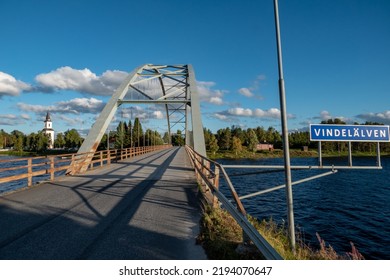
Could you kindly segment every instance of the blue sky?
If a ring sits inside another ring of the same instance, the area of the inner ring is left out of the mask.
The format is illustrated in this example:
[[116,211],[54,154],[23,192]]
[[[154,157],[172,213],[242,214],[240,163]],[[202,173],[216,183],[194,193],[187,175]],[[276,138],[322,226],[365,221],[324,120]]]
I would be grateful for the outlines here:
[[[273,126],[280,130],[277,64],[273,4],[273,0],[217,0],[151,0],[147,1],[117,0],[106,1],[92,0],[0,0],[0,100],[1,104],[0,128],[8,132],[17,129],[27,134],[42,129],[46,110],[51,112],[54,129],[58,132],[73,128],[85,133],[123,77],[137,67],[144,64],[193,64],[201,97],[201,111],[204,126],[213,130],[233,125],[244,127]],[[348,123],[374,121],[390,124],[390,0],[279,0],[279,5],[289,130],[306,129],[309,123],[318,123],[325,119],[339,117]],[[156,107],[133,107],[133,115],[142,117],[146,127],[163,129],[160,109]],[[124,114],[119,111],[111,127],[115,127]]]

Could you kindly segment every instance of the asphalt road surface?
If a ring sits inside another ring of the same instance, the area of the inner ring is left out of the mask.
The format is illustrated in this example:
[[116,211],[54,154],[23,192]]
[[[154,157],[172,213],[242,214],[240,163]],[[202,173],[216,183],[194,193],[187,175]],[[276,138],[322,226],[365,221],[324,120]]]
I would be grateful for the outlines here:
[[56,181],[39,185],[22,191],[0,196],[0,259],[130,259],[207,259],[203,248],[194,242],[198,233],[201,210],[199,206],[198,190],[194,173],[186,154],[184,148],[173,148],[140,156],[113,164],[103,168],[93,170],[81,175],[59,177]]

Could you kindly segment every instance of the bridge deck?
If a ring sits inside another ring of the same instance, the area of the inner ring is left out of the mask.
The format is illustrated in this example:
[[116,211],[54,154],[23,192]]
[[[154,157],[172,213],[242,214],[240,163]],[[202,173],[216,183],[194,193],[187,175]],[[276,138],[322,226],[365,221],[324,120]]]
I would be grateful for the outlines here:
[[201,211],[198,203],[195,177],[184,149],[180,147],[148,154],[113,164],[107,167],[90,171],[82,175],[61,177],[54,182],[44,184],[0,197],[0,259],[206,259],[205,253],[202,248],[195,243]]

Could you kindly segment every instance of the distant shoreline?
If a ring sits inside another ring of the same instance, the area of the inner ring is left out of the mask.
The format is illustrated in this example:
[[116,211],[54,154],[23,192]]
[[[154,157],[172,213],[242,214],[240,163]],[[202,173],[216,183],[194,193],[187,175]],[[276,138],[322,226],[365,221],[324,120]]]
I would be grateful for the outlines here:
[[[283,150],[275,150],[273,151],[258,151],[254,153],[246,151],[239,153],[237,155],[230,151],[219,151],[213,155],[209,152],[207,152],[207,156],[211,159],[217,160],[218,159],[252,159],[275,158],[283,158]],[[318,158],[318,152],[313,150],[305,151],[290,149],[290,157],[295,158],[303,157],[307,157]],[[322,157],[326,158],[333,157],[348,157],[348,152],[333,152],[331,153],[323,153]],[[376,157],[376,153],[364,152],[352,152],[352,156],[367,157]],[[381,153],[381,156],[390,156],[390,153]]]
[[73,152],[66,150],[48,150],[45,152],[33,152],[21,151],[21,152],[8,149],[0,149],[0,157],[1,155],[10,156],[14,156],[33,157],[40,156],[55,155],[59,155],[63,154],[74,153],[74,150]]
[[[219,151],[212,155],[211,152],[207,151],[207,156],[211,159],[251,159],[274,158],[283,158],[283,150],[276,149],[272,151],[265,151],[249,152],[245,150],[237,154],[237,155],[231,151]],[[19,156],[30,157],[52,155],[58,155],[66,153],[71,153],[67,150],[49,150],[44,153],[32,152],[18,152],[11,150],[4,149],[0,149],[0,155],[11,156]],[[304,151],[299,150],[295,149],[290,149],[290,155],[292,158],[301,157],[311,157],[315,158],[318,157],[318,152],[314,150]],[[324,157],[348,157],[348,152],[340,152],[325,153],[325,152],[321,155]],[[375,157],[377,153],[363,152],[352,152],[352,156],[371,157]],[[390,153],[386,153],[382,152],[380,156],[390,156]]]

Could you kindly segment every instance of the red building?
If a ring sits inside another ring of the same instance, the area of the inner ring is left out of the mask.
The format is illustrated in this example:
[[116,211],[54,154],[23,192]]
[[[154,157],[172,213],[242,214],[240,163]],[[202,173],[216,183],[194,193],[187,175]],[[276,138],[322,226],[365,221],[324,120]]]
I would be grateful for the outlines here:
[[266,150],[269,151],[273,151],[274,149],[274,148],[273,144],[261,143],[260,144],[256,144],[258,145],[256,146],[258,151]]

